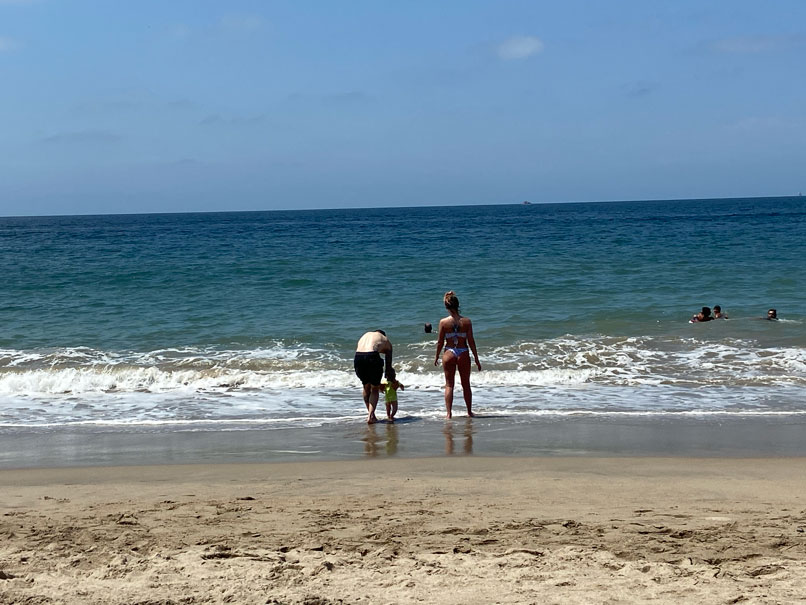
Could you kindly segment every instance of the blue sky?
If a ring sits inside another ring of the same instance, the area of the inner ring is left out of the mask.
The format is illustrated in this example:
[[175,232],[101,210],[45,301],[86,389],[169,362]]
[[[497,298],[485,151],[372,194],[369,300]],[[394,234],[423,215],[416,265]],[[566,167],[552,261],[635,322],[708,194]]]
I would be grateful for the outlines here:
[[182,1],[0,0],[0,215],[323,208],[787,195],[806,189],[806,1],[791,0],[762,3],[739,0],[704,2],[473,0]]

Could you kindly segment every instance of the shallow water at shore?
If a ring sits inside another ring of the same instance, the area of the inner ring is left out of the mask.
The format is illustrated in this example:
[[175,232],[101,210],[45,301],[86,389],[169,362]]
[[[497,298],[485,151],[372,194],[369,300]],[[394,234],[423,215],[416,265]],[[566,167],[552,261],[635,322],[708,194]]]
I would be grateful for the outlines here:
[[95,466],[344,460],[446,456],[553,457],[560,456],[624,456],[753,457],[806,456],[806,442],[802,438],[806,425],[806,417],[759,418],[722,416],[702,417],[591,417],[583,416],[551,417],[527,423],[513,422],[511,418],[484,415],[471,419],[458,412],[452,420],[438,420],[403,418],[392,424],[384,422],[368,426],[359,420],[348,425],[309,428],[200,430],[191,427],[170,431],[148,431],[46,430],[2,435],[3,448],[0,452],[0,468]]

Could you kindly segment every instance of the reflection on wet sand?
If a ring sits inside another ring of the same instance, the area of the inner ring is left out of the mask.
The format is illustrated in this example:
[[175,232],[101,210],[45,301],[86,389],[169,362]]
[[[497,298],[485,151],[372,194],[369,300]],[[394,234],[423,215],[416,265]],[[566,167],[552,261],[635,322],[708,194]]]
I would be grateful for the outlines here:
[[473,453],[473,436],[474,432],[472,418],[465,418],[463,423],[456,421],[447,421],[443,430],[446,442],[445,447],[445,455],[455,455],[456,441],[459,437],[463,437],[462,454],[469,455]]
[[[399,442],[398,423],[380,422],[366,426],[360,440],[363,444],[365,455],[369,457],[393,457],[398,454]],[[446,420],[442,430],[445,438],[445,455],[473,455],[473,440],[475,432],[472,418]],[[408,449],[418,446],[407,441]],[[431,450],[430,446],[426,443],[426,449]]]
[[364,443],[365,455],[372,457],[376,457],[379,455],[396,456],[398,447],[398,432],[395,423],[378,423],[376,424],[367,425],[365,434],[361,439]]

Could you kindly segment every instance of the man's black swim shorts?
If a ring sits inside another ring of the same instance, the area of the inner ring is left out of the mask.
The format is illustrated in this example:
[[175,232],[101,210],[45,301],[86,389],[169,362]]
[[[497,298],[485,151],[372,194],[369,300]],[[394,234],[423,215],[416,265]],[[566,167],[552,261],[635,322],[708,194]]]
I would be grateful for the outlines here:
[[383,360],[378,352],[356,352],[354,360],[354,366],[356,374],[363,384],[380,385],[383,374],[384,366]]

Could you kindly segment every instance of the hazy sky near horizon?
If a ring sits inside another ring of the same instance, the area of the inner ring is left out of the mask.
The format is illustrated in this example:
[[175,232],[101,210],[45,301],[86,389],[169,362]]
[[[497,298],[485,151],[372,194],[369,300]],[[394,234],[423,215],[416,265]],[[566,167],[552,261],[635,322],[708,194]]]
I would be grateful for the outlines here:
[[0,215],[325,208],[787,195],[806,189],[806,1],[784,0],[762,4],[745,0],[702,2],[478,0],[212,1],[0,0]]

